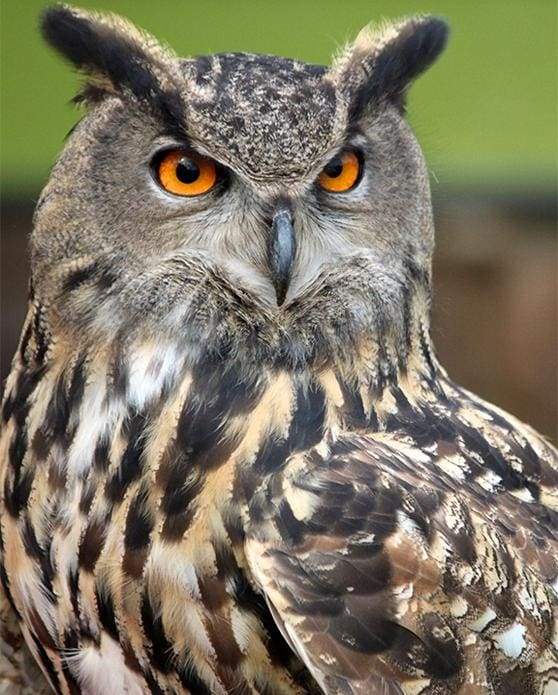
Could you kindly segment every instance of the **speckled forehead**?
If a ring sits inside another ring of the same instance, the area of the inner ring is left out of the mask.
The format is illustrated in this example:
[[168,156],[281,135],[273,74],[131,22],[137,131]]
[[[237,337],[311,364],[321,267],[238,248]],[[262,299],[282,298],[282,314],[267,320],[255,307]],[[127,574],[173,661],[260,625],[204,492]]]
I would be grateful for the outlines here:
[[269,181],[283,178],[292,179],[304,175],[331,147],[336,135],[336,92],[333,84],[325,76],[325,68],[273,56],[242,54],[223,54],[182,61],[181,68],[188,84],[187,105],[188,130],[214,151],[215,155],[254,180]]

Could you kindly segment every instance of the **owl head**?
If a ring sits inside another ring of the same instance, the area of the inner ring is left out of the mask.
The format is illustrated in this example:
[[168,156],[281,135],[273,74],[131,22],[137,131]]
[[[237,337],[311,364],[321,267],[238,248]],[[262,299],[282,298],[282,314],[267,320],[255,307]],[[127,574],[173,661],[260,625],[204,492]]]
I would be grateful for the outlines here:
[[246,351],[251,359],[297,365],[351,353],[363,341],[371,341],[404,358],[417,334],[427,329],[433,230],[428,178],[422,153],[405,119],[405,98],[410,83],[434,61],[446,45],[447,25],[437,18],[417,17],[373,29],[367,28],[326,67],[273,56],[235,53],[183,58],[119,18],[58,5],[44,12],[41,27],[46,40],[81,71],[86,82],[77,98],[87,111],[70,135],[38,203],[32,240],[32,280],[35,295],[45,307],[51,333],[73,340],[124,341],[139,334],[175,340],[194,355],[200,351],[220,359]]

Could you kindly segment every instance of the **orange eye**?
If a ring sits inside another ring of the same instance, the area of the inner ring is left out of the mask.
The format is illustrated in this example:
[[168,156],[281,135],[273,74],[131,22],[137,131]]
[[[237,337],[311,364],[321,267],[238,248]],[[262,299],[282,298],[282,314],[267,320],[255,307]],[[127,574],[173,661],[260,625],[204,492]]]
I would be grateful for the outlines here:
[[197,196],[207,192],[213,188],[217,181],[217,170],[215,162],[208,158],[180,149],[174,149],[165,153],[157,164],[156,171],[159,183],[168,192],[181,196]]
[[359,180],[361,172],[361,162],[357,154],[353,151],[347,150],[334,157],[326,166],[319,175],[318,180],[319,185],[328,192],[345,192],[353,188]]

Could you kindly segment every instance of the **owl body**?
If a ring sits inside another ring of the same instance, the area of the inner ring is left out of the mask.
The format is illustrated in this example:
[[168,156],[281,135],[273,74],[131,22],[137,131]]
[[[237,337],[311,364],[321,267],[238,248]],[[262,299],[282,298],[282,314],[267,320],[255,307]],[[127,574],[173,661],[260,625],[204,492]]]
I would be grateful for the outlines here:
[[413,19],[375,34],[365,31],[328,69],[273,57],[236,54],[180,60],[126,23],[60,7],[45,14],[44,35],[88,76],[81,98],[90,109],[70,139],[38,204],[32,243],[32,281],[29,311],[4,397],[0,446],[2,627],[6,659],[21,672],[3,679],[25,682],[24,653],[30,653],[42,670],[45,688],[64,693],[520,693],[553,693],[557,686],[558,468],[556,451],[531,429],[452,383],[435,357],[429,334],[430,266],[433,238],[427,174],[419,149],[402,115],[407,83],[433,61],[445,43],[446,28],[438,20]]

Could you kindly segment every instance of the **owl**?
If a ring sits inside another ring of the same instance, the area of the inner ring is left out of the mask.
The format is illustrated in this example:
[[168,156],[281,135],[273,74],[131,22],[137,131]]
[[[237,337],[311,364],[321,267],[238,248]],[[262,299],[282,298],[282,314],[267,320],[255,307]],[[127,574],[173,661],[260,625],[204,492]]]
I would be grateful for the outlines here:
[[433,227],[427,170],[419,146],[404,118],[409,84],[434,62],[445,46],[448,30],[440,18],[418,17],[364,31],[326,67],[273,56],[232,53],[183,59],[122,19],[57,5],[43,14],[42,33],[85,77],[78,100],[87,111],[69,137],[37,205],[32,236],[29,309],[4,395],[0,455],[2,692],[85,694],[297,695],[544,694],[558,693],[558,453],[532,429],[452,382],[435,355],[429,329]]

